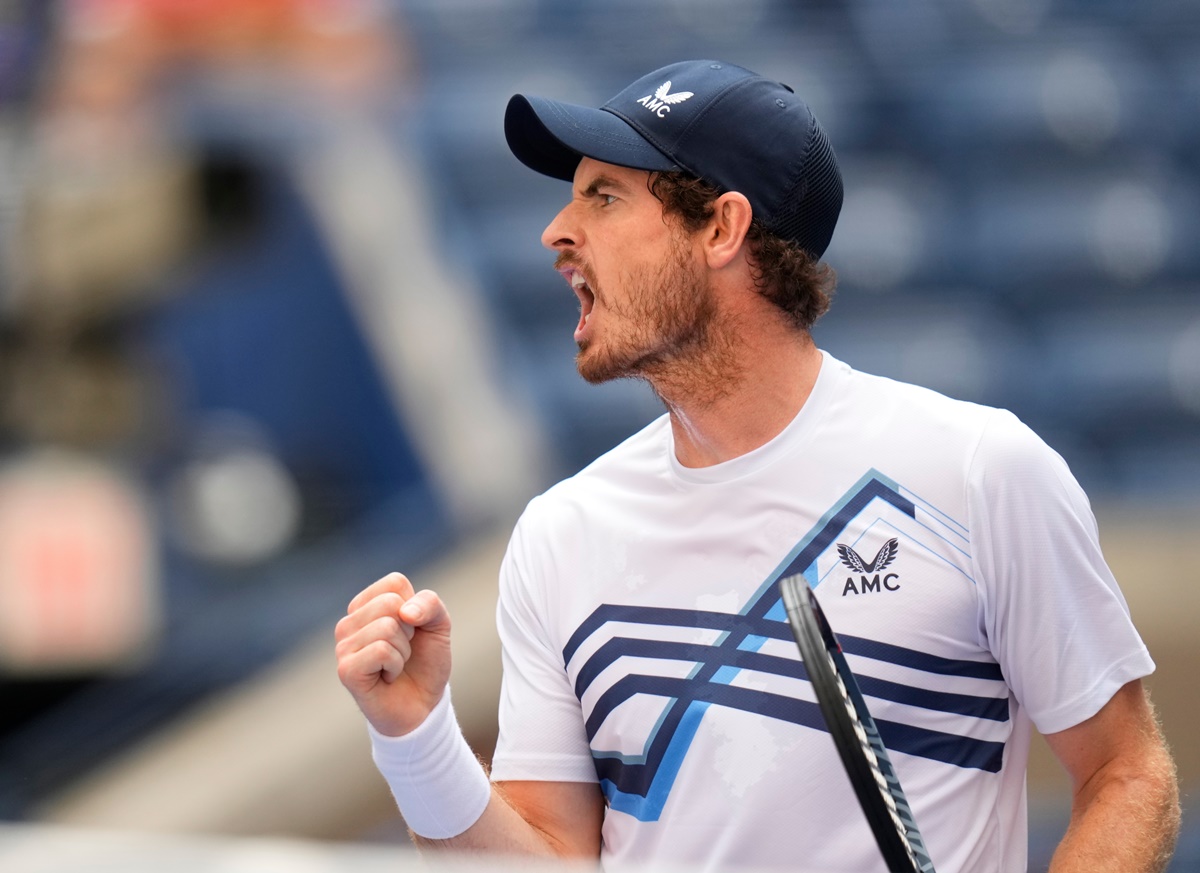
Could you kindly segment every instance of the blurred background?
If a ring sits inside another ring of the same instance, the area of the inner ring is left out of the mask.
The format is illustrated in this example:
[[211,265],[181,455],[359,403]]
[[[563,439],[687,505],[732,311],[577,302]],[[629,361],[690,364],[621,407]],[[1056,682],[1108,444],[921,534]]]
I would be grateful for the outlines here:
[[[1188,825],[1171,871],[1200,870],[1200,745],[1195,728],[1200,571],[1193,555],[1200,520],[1200,3],[1184,0],[575,0],[0,0],[0,867],[6,870],[383,870],[411,858],[402,824],[370,762],[363,723],[333,674],[332,627],[359,588],[394,568],[443,593],[456,620],[455,702],[471,743],[486,758],[494,738],[499,659],[492,624],[496,571],[509,528],[526,500],[660,414],[649,391],[634,383],[587,387],[572,368],[575,304],[537,240],[569,189],[523,169],[506,149],[500,127],[507,97],[520,90],[597,106],[637,76],[677,59],[714,56],[792,84],[820,116],[840,156],[848,196],[828,258],[842,278],[833,310],[815,331],[819,344],[857,367],[1014,410],[1063,454],[1093,499],[1106,551],[1160,668],[1150,685],[1180,766]],[[1031,776],[1031,870],[1043,869],[1066,820],[1068,787],[1040,745]]]

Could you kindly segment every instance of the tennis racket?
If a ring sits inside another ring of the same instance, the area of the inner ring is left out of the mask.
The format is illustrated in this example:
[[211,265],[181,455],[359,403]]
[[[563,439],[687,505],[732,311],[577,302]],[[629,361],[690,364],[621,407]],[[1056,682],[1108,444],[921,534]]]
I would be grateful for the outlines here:
[[912,811],[871,716],[838,642],[811,588],[803,575],[793,575],[780,580],[780,587],[787,616],[796,640],[820,709],[860,804],[890,873],[934,873],[934,868],[916,824]]

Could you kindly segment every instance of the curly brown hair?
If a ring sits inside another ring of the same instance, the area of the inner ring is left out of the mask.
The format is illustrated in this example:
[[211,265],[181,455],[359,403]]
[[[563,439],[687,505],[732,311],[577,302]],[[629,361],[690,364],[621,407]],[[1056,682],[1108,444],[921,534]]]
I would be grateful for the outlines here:
[[[758,218],[753,218],[747,236],[755,267],[754,279],[759,292],[783,311],[795,326],[807,332],[829,308],[836,285],[836,273],[832,268],[795,244],[768,231]],[[722,192],[710,183],[685,173],[674,171],[652,173],[648,184],[650,191],[664,204],[664,213],[678,218],[686,230],[696,232],[713,217],[713,203]]]

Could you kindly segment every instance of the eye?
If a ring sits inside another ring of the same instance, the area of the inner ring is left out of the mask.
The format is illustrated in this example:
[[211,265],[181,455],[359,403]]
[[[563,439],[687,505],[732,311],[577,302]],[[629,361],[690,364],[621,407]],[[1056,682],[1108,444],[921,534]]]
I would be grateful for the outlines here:
[[617,201],[618,197],[612,194],[607,194],[601,193],[599,196],[601,206],[603,207],[608,206]]

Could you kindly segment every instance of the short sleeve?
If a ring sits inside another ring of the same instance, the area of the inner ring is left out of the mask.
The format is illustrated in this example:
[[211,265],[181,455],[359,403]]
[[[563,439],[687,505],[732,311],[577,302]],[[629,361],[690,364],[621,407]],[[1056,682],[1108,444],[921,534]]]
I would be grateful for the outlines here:
[[1053,733],[1075,725],[1094,715],[1122,685],[1153,672],[1154,663],[1133,624],[1125,600],[1100,550],[1097,526],[1088,501],[1064,460],[1012,414],[997,410],[984,431],[970,469],[967,486],[973,558],[980,587],[983,631],[1013,693],[1042,733]]
[[502,647],[503,671],[499,713],[499,734],[492,766],[493,781],[515,780],[593,782],[597,779],[584,727],[581,706],[572,689],[559,647],[548,628],[552,619],[547,615],[551,598],[543,585],[563,584],[561,579],[548,579],[545,559],[539,561],[530,549],[530,541],[535,542],[528,510],[515,528],[501,567],[497,625]]

